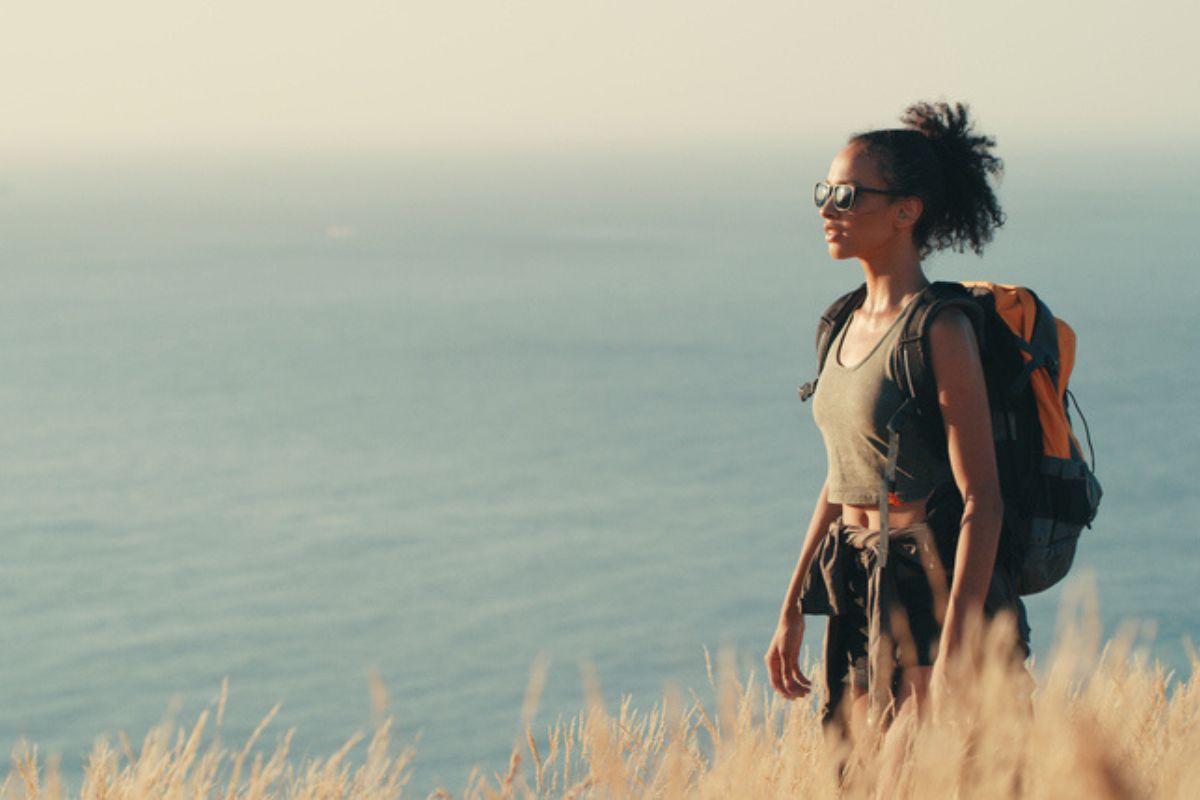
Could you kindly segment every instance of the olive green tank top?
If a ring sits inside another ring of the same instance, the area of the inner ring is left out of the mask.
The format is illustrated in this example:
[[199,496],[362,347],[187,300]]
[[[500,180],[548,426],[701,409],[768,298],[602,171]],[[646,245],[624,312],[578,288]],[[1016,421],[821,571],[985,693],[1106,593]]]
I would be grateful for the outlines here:
[[[905,308],[861,363],[846,367],[840,362],[842,341],[849,324],[845,325],[832,342],[813,397],[813,414],[824,440],[828,457],[828,499],[832,504],[873,505],[879,503],[888,448],[887,424],[905,399],[893,373],[891,358],[908,312]],[[899,457],[897,461],[895,499],[901,502],[924,500],[942,483],[953,478],[946,452],[932,452],[911,420],[900,431]]]

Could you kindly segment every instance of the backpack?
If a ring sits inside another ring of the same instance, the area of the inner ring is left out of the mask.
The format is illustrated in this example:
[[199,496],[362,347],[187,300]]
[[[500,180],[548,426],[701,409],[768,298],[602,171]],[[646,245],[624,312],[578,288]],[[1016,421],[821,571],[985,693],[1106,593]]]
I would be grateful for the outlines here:
[[[1021,595],[1038,593],[1060,581],[1072,564],[1082,529],[1093,522],[1103,492],[1094,474],[1095,458],[1087,423],[1067,386],[1075,356],[1075,333],[1027,288],[981,282],[956,283],[934,282],[912,301],[898,342],[891,355],[893,371],[906,399],[888,424],[890,441],[883,479],[886,488],[893,492],[900,431],[910,421],[935,450],[945,449],[946,443],[928,352],[927,332],[936,314],[948,307],[960,308],[971,318],[977,334],[988,396],[1004,512],[998,563],[1009,570]],[[817,330],[818,381],[834,338],[866,296],[865,284],[835,301],[823,314]],[[1071,425],[1067,401],[1073,402],[1084,427],[1091,462],[1085,461]],[[801,400],[807,400],[815,390],[816,379],[799,388]],[[886,503],[881,500],[882,525],[886,526]]]

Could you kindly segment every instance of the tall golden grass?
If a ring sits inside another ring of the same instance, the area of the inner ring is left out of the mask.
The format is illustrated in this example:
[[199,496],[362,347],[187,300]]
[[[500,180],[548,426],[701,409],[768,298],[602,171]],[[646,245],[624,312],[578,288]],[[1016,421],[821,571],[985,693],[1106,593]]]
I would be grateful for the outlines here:
[[[673,692],[648,711],[638,711],[624,698],[615,714],[607,711],[591,678],[587,709],[576,717],[528,732],[499,772],[472,771],[461,789],[434,791],[433,798],[652,797],[656,798],[891,797],[948,798],[1200,798],[1200,688],[1196,677],[1199,658],[1192,654],[1190,677],[1178,680],[1132,650],[1132,635],[1120,636],[1101,647],[1094,614],[1061,633],[1053,662],[1044,670],[1030,702],[1022,699],[1022,675],[1001,666],[1003,659],[986,657],[975,678],[936,706],[908,739],[900,770],[882,785],[880,748],[874,742],[855,745],[824,736],[814,702],[782,702],[751,673],[742,681],[728,653],[709,672],[717,700],[713,707]],[[357,766],[348,757],[358,737],[327,758],[294,763],[289,759],[290,731],[271,754],[250,755],[274,714],[269,715],[241,748],[227,750],[215,735],[204,745],[210,712],[204,712],[190,729],[163,725],[151,731],[136,751],[123,739],[117,749],[98,741],[88,760],[79,794],[82,798],[394,798],[404,796],[415,749],[391,745],[389,720],[381,721]],[[63,798],[63,780],[56,762],[42,760],[32,746],[19,745],[0,794],[4,798]],[[522,714],[531,721],[545,674],[545,664],[536,663]],[[219,728],[225,693],[213,713]],[[385,704],[383,689],[374,685],[377,705]]]

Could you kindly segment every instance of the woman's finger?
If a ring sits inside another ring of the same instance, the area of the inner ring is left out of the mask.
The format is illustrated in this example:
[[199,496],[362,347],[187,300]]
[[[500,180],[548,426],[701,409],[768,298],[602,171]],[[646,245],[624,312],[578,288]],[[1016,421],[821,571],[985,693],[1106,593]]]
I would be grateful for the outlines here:
[[803,675],[796,660],[792,660],[789,665],[793,684],[797,687],[799,696],[805,696],[811,689],[811,681]]
[[785,655],[781,655],[780,664],[783,683],[786,689],[786,696],[790,699],[795,699],[803,696],[806,691],[805,682],[796,680],[797,674],[795,666],[795,660]]
[[764,659],[767,666],[771,684],[776,691],[782,694],[786,694],[781,672],[780,661],[776,648],[772,647],[767,653]]

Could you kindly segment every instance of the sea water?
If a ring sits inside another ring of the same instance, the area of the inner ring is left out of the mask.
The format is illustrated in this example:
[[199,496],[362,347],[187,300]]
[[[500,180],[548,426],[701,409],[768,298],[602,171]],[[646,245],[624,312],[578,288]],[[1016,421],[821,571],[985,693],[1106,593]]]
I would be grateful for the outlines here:
[[[501,770],[520,727],[521,698],[534,661],[550,664],[536,724],[575,714],[584,705],[580,664],[591,665],[610,705],[626,694],[646,709],[670,686],[706,692],[705,649],[735,648],[743,674],[760,667],[825,467],[819,436],[795,388],[813,375],[813,324],[827,302],[862,279],[858,265],[828,259],[809,194],[829,154],[778,149],[539,155],[160,159],[7,164],[0,172],[0,620],[0,746],[26,739],[59,754],[73,786],[93,739],[126,731],[135,742],[171,708],[186,725],[230,682],[222,739],[237,747],[273,705],[283,706],[266,739],[295,727],[295,756],[326,756],[373,721],[368,675],[381,678],[401,741],[420,735],[413,788],[462,788],[471,765]],[[1012,153],[1001,194],[1009,219],[985,258],[944,254],[929,261],[930,275],[1032,284],[1080,336],[1074,387],[1090,426],[1105,497],[1095,528],[1084,535],[1075,576],[1092,576],[1107,634],[1128,619],[1156,629],[1148,652],[1187,676],[1186,642],[1198,619],[1196,537],[1185,511],[1197,499],[1198,167],[1126,154],[1044,150]],[[1063,588],[1029,599],[1036,654],[1048,657]]]

